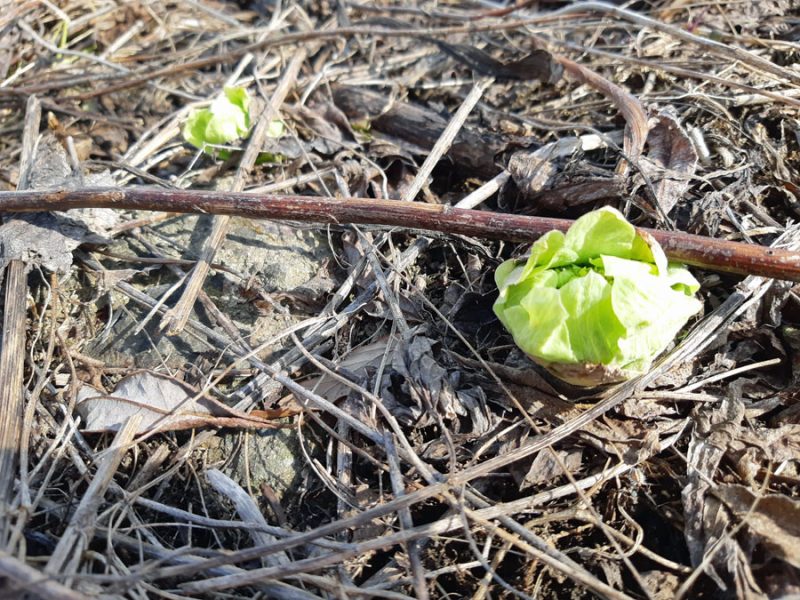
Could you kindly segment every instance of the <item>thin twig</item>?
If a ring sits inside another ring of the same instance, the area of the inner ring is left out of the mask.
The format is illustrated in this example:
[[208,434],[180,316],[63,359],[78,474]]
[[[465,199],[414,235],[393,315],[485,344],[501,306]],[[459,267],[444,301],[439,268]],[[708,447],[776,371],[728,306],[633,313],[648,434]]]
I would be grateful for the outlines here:
[[16,460],[18,456],[24,403],[23,374],[26,323],[25,325],[27,282],[24,263],[20,260],[12,260],[5,272],[6,280],[6,288],[2,336],[2,355],[0,355],[0,401],[0,519],[3,529],[0,534],[4,543],[8,531],[4,529],[11,524],[9,501],[13,491],[16,472]]
[[97,471],[73,515],[70,522],[49,559],[45,570],[51,574],[69,578],[76,573],[95,528],[98,509],[124,455],[129,448],[141,419],[140,415],[134,415],[128,419],[117,433],[110,447],[99,460]]
[[20,598],[25,597],[25,592],[29,591],[49,600],[81,600],[86,598],[84,594],[74,591],[54,580],[53,576],[45,574],[3,551],[0,549],[0,575],[9,580],[1,590],[0,594],[17,593]]
[[[256,219],[279,219],[319,223],[384,225],[520,242],[531,242],[550,230],[566,231],[572,220],[506,214],[462,209],[449,206],[355,198],[345,200],[326,197],[259,195],[243,193],[156,189],[145,187],[126,188],[94,188],[59,191],[0,192],[0,212],[36,212],[90,207],[234,215]],[[732,242],[684,233],[640,228],[657,240],[671,260],[707,269],[731,273],[800,281],[800,254],[779,248]]]
[[[412,540],[405,544],[412,575],[414,580],[414,588],[418,599],[425,600],[429,598],[428,589],[424,579],[424,568],[419,553],[419,544]],[[384,435],[384,445],[390,470],[390,479],[393,491],[397,498],[405,494],[404,484],[400,467],[400,462],[391,434],[387,432]],[[410,509],[406,508],[398,509],[398,516],[403,529],[412,529],[414,525]]]
[[429,176],[444,154],[448,151],[472,110],[482,96],[486,89],[490,87],[494,80],[493,78],[484,78],[477,82],[462,103],[428,155],[415,177],[412,183],[403,194],[403,200],[412,201],[427,182]]
[[[250,495],[228,476],[216,469],[211,469],[206,472],[206,477],[213,488],[220,494],[228,498],[234,505],[237,512],[245,521],[257,524],[259,528],[250,529],[250,534],[257,545],[269,544],[277,538],[262,530],[268,525],[263,515]],[[273,566],[285,564],[290,561],[286,553],[277,553],[264,558],[264,566]]]

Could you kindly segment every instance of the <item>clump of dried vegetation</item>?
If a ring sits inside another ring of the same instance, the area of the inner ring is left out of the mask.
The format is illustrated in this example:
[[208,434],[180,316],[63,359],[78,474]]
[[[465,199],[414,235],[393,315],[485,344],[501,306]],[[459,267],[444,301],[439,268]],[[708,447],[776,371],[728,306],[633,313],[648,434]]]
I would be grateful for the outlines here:
[[[340,222],[316,226],[173,214],[166,203],[162,212],[100,210],[4,216],[0,239],[4,270],[3,345],[0,354],[0,486],[2,508],[1,596],[57,598],[565,598],[782,597],[800,593],[800,402],[800,298],[792,282],[696,269],[706,310],[647,375],[610,388],[588,391],[567,386],[545,375],[517,350],[492,313],[494,267],[526,249],[517,243]],[[455,205],[476,211],[574,218],[600,205],[613,204],[638,225],[792,250],[798,245],[800,121],[800,10],[790,1],[691,3],[655,0],[619,7],[595,2],[447,3],[269,2],[67,0],[11,3],[0,16],[0,185],[4,191],[146,185],[167,189],[239,191]],[[204,154],[184,142],[179,131],[192,107],[206,105],[230,85],[245,86],[253,98],[251,134],[223,156]],[[246,262],[267,247],[270,253],[258,269]],[[285,486],[268,478],[288,462]],[[281,444],[289,450],[279,458],[263,457]]]

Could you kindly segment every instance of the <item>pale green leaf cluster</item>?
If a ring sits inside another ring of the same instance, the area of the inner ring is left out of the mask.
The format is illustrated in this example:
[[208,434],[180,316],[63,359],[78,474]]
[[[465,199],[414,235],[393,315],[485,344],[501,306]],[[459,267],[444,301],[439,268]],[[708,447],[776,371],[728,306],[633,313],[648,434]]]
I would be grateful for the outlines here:
[[249,109],[250,99],[245,88],[239,87],[229,87],[224,89],[224,93],[213,101],[208,108],[198,109],[192,111],[184,125],[182,134],[185,140],[197,148],[205,150],[209,146],[222,146],[246,137],[250,128],[250,116]]
[[578,385],[593,385],[623,380],[647,371],[655,357],[665,349],[689,319],[701,310],[703,304],[693,296],[700,285],[684,266],[668,263],[662,249],[652,238],[646,240],[616,209],[605,207],[587,214],[576,221],[566,233],[551,231],[535,242],[527,261],[510,260],[499,266],[495,278],[500,293],[493,309],[513,337],[516,344],[532,358],[563,379]]

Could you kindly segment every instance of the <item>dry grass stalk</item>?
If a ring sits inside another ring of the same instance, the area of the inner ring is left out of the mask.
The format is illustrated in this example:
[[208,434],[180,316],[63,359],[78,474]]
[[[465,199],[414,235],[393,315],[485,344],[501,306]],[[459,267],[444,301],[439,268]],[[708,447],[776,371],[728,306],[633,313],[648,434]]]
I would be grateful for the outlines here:
[[97,461],[97,470],[81,500],[74,512],[69,524],[60,539],[46,565],[45,572],[63,578],[67,583],[71,582],[81,563],[83,554],[93,536],[98,511],[104,500],[104,496],[126,452],[130,449],[138,423],[139,417],[131,417],[116,434],[110,446]]
[[[6,265],[4,274],[5,292],[2,334],[2,345],[0,349],[0,426],[0,524],[0,540],[6,542],[10,533],[9,527],[11,522],[10,500],[13,494],[17,459],[21,442],[25,396],[24,391],[23,372],[25,351],[27,298],[27,272],[29,268],[21,259],[15,257]],[[20,162],[19,188],[26,189],[29,185],[38,141],[41,107],[39,100],[34,95],[27,101]]]
[[54,577],[44,575],[38,570],[29,566],[22,561],[0,550],[0,573],[12,582],[5,592],[20,594],[31,592],[49,600],[83,600],[84,595],[56,581]]

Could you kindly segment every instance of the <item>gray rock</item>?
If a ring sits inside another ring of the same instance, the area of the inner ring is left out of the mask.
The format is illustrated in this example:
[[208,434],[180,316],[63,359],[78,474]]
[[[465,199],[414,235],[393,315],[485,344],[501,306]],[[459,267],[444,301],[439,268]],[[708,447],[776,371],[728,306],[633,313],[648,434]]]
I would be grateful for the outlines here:
[[[224,462],[222,470],[245,489],[251,488],[255,494],[259,494],[260,486],[265,483],[274,491],[275,495],[284,507],[296,500],[303,480],[303,470],[306,465],[306,460],[296,428],[291,428],[243,433],[238,432],[225,432],[211,440],[207,448],[209,464]],[[319,449],[306,437],[303,441],[310,455],[318,454]]]

